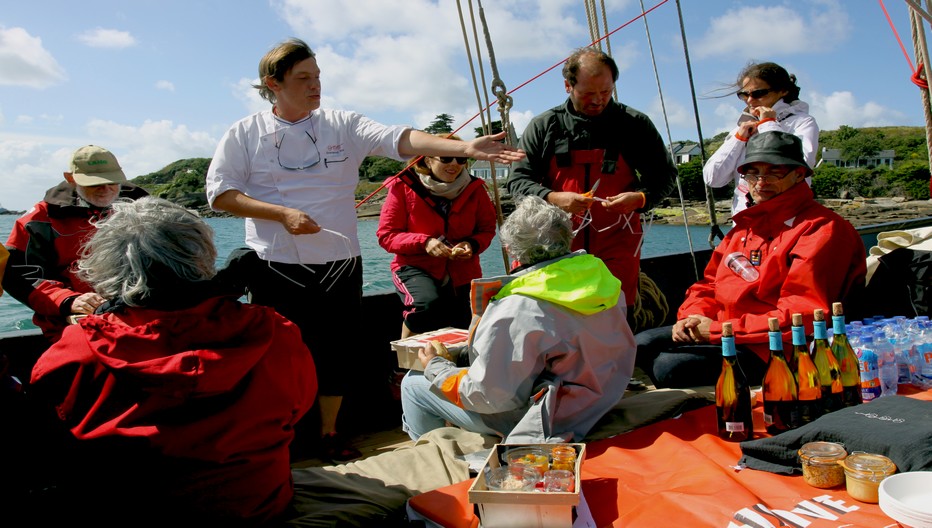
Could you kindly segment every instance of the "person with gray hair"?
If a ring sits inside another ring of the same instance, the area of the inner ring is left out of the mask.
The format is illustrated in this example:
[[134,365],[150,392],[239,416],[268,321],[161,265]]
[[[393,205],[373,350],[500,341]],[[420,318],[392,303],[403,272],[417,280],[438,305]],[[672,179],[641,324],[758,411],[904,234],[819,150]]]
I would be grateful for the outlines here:
[[128,522],[162,526],[184,519],[188,523],[230,526],[265,525],[285,513],[293,498],[289,445],[294,436],[294,425],[313,405],[317,386],[315,365],[297,327],[269,307],[242,303],[233,295],[224,295],[214,279],[216,252],[211,228],[194,214],[166,200],[146,196],[134,202],[115,201],[112,214],[99,222],[78,263],[78,274],[108,301],[93,314],[66,328],[61,338],[38,359],[31,376],[32,392],[48,404],[51,417],[61,428],[70,448],[46,457],[62,456],[62,498],[69,503],[56,508],[71,521],[83,518],[103,527]]
[[511,275],[473,280],[473,323],[467,348],[470,365],[463,368],[436,354],[432,346],[418,351],[424,372],[410,371],[402,381],[403,428],[413,439],[449,423],[477,433],[498,436],[508,443],[528,443],[582,440],[594,424],[621,399],[634,369],[635,343],[621,298],[621,284],[600,259],[581,250],[569,252],[574,234],[570,214],[534,195],[522,198],[499,230],[502,243],[515,265]]

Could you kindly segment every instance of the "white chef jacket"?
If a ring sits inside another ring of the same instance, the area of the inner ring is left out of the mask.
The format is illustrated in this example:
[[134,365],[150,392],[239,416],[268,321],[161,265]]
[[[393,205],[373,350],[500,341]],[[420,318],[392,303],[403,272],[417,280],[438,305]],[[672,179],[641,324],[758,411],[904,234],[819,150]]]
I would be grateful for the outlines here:
[[[208,201],[212,207],[216,198],[228,190],[235,189],[254,199],[305,211],[323,230],[316,234],[291,235],[280,222],[253,218],[245,218],[246,243],[263,259],[282,263],[321,264],[360,255],[355,207],[355,192],[359,179],[359,167],[366,156],[377,155],[402,160],[398,147],[401,136],[409,127],[383,125],[355,112],[317,109],[309,117],[294,123],[279,119],[269,108],[236,122],[225,134],[218,145],[209,168],[205,185]],[[300,168],[315,165],[302,170],[290,170],[282,167]]]

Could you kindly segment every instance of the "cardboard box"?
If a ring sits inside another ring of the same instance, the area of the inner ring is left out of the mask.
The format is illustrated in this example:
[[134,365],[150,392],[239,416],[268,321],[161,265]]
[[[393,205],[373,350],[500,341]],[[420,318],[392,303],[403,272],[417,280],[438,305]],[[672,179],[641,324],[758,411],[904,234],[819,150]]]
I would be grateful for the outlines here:
[[477,505],[482,528],[512,527],[569,528],[573,526],[574,518],[574,509],[580,502],[580,470],[585,454],[585,444],[579,443],[564,444],[571,446],[577,451],[574,492],[549,492],[493,491],[488,489],[485,479],[485,468],[496,468],[506,463],[505,454],[508,449],[518,447],[541,447],[548,449],[560,444],[497,444],[492,450],[484,466],[467,492],[469,502]]
[[456,354],[466,347],[469,334],[467,330],[449,327],[421,334],[401,340],[391,342],[392,349],[396,351],[399,368],[422,371],[423,367],[418,356],[418,350],[435,340],[444,344],[450,352]]

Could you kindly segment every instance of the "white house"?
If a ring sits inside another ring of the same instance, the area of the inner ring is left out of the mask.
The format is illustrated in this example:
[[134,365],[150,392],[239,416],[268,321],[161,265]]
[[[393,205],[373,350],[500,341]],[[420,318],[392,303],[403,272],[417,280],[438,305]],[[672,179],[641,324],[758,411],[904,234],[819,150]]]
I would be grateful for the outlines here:
[[859,158],[855,160],[844,160],[841,149],[831,149],[823,147],[820,160],[816,166],[826,164],[844,168],[862,168],[885,167],[892,169],[896,151],[891,149],[878,151],[876,155],[871,157]]
[[[481,160],[475,160],[469,168],[469,173],[473,176],[480,178],[490,183],[492,179],[492,173],[490,163],[489,161]],[[510,173],[509,166],[504,164],[495,163],[495,172],[496,180],[499,184],[503,184],[507,179]]]
[[673,160],[676,165],[681,165],[701,156],[701,151],[698,143],[688,142],[673,142],[671,145],[671,149]]

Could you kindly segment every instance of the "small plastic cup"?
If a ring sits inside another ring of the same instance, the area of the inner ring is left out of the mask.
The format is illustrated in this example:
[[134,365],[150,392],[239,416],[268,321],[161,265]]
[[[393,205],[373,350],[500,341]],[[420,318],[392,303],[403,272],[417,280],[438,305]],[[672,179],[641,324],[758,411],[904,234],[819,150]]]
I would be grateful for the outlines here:
[[572,471],[564,470],[549,470],[543,474],[543,487],[545,492],[567,492],[571,493],[575,491],[575,476]]
[[736,274],[748,282],[755,282],[759,277],[759,273],[757,269],[748,259],[745,255],[739,252],[734,252],[725,257],[724,264]]
[[500,466],[502,467],[493,468],[486,472],[486,483],[489,490],[502,491],[534,491],[541,477],[539,473],[533,468],[521,466]]

